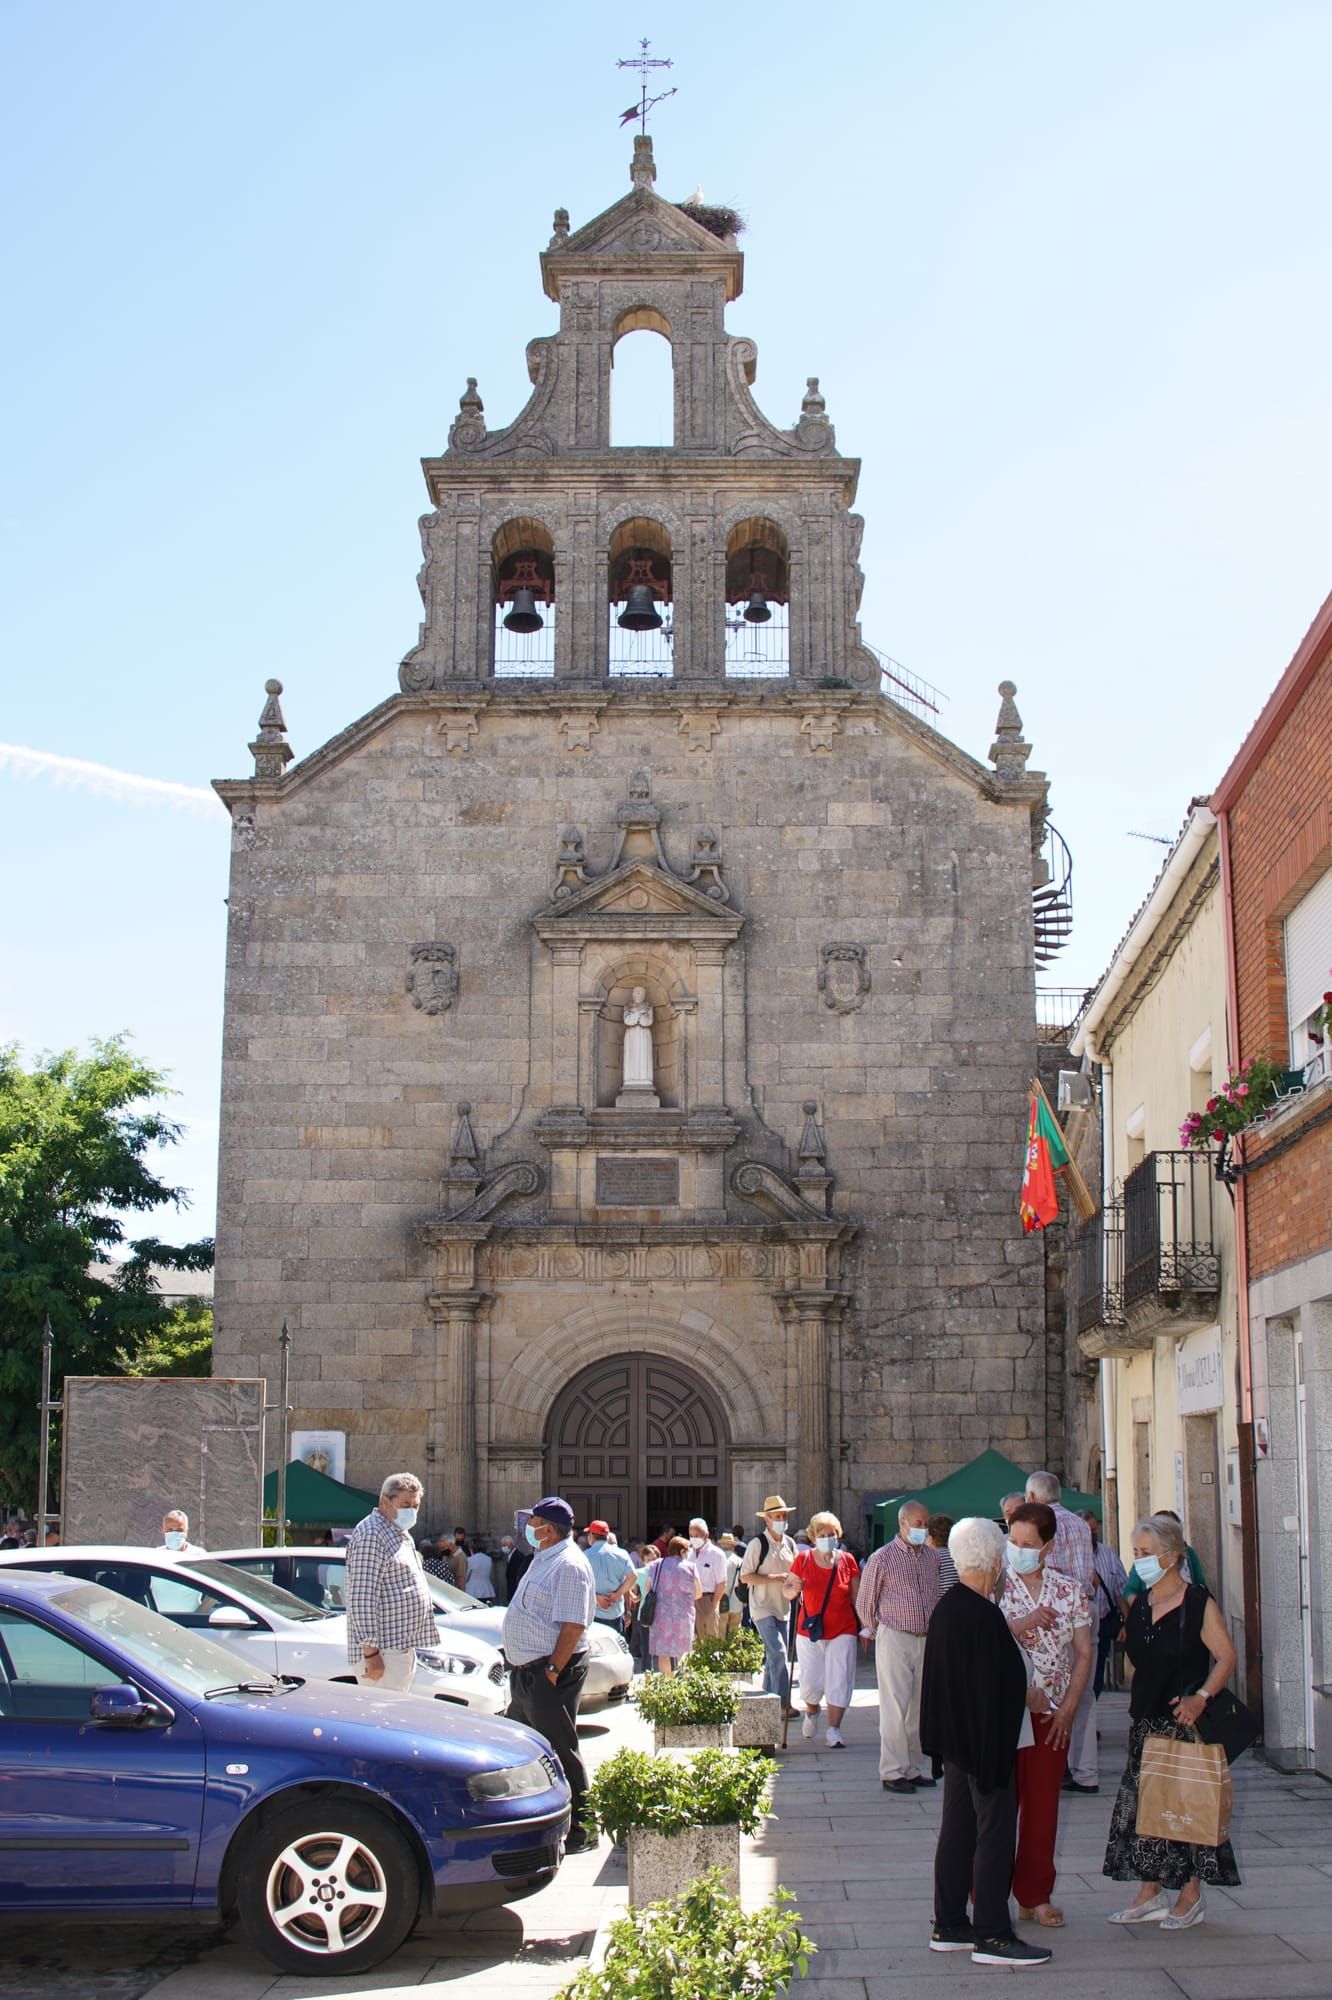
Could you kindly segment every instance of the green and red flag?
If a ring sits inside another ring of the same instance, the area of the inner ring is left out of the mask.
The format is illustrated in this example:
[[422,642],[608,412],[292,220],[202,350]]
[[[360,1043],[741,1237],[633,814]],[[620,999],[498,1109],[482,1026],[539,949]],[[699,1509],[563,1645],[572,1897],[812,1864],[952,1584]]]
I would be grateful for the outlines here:
[[1031,1093],[1025,1167],[1020,1194],[1019,1210],[1024,1230],[1029,1234],[1058,1220],[1059,1206],[1055,1177],[1056,1170],[1070,1167],[1070,1158],[1056,1119],[1042,1090],[1035,1086]]

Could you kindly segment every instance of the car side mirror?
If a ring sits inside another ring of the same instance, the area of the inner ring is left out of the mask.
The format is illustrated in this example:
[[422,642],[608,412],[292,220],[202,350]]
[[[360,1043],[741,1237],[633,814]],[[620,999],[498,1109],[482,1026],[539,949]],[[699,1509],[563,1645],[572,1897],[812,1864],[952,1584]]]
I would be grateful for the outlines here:
[[113,1684],[96,1689],[90,1699],[90,1716],[93,1721],[114,1725],[133,1726],[152,1720],[164,1720],[164,1711],[159,1703],[143,1695],[139,1689],[130,1684]]
[[239,1606],[227,1604],[223,1604],[216,1607],[209,1615],[207,1623],[210,1627],[237,1630],[256,1630],[256,1621]]

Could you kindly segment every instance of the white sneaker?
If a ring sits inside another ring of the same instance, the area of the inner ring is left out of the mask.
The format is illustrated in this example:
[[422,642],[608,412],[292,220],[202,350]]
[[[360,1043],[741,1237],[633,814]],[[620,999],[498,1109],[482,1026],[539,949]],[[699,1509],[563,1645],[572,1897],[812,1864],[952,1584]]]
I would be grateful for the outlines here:
[[1147,1902],[1129,1906],[1111,1915],[1107,1921],[1116,1924],[1129,1924],[1161,1922],[1169,1915],[1169,1902],[1164,1892],[1158,1892],[1156,1897]]
[[815,1735],[817,1723],[817,1714],[806,1710],[802,1719],[802,1736],[807,1739],[811,1739]]
[[825,1742],[828,1747],[845,1747],[843,1739],[839,1729],[834,1726],[829,1726],[826,1731]]

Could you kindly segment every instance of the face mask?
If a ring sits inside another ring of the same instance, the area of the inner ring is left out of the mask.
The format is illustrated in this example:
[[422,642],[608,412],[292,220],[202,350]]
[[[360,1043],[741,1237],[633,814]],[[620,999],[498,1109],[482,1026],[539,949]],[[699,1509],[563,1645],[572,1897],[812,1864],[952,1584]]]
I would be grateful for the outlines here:
[[1010,1541],[1006,1546],[1006,1558],[1010,1569],[1019,1575],[1029,1575],[1036,1571],[1040,1564],[1041,1550],[1015,1545]]
[[916,1526],[907,1529],[907,1538],[910,1544],[916,1546],[924,1546],[928,1536],[928,1528],[920,1526]]
[[1144,1586],[1150,1588],[1160,1581],[1166,1572],[1165,1566],[1156,1555],[1137,1556],[1135,1563],[1136,1571]]
[[696,1550],[701,1550],[705,1545],[705,1538],[693,1535],[690,1539],[691,1547]]
[[541,1547],[537,1532],[530,1523],[525,1526],[524,1533],[528,1544],[535,1550]]
[[775,1536],[780,1537],[785,1534],[789,1516],[771,1517],[768,1522],[769,1531]]
[[837,1538],[833,1535],[819,1535],[816,1539],[816,1545],[819,1552],[826,1554],[835,1553],[837,1546]]
[[414,1506],[398,1508],[395,1518],[396,1523],[402,1530],[408,1530],[417,1522],[419,1509]]
[[185,1547],[186,1537],[184,1532],[176,1530],[166,1531],[164,1538],[165,1545],[169,1550],[178,1551]]

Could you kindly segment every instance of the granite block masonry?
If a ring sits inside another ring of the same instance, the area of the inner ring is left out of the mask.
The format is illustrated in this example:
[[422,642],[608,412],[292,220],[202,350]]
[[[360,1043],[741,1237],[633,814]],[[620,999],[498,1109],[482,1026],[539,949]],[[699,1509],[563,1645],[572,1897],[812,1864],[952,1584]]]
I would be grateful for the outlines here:
[[[861,640],[857,462],[842,455],[815,380],[792,429],[774,427],[754,403],[755,347],[724,328],[744,275],[740,251],[656,194],[650,141],[636,140],[630,194],[576,233],[561,212],[541,268],[560,331],[528,348],[533,398],[508,428],[492,431],[470,382],[444,454],[426,460],[422,630],[389,697],[312,755],[291,763],[279,685],[269,683],[250,778],[217,783],[233,817],[215,1313],[218,1369],[274,1376],[277,1329],[291,1325],[294,1425],[346,1430],[348,1480],[368,1487],[401,1465],[424,1470],[427,1522],[497,1530],[538,1493],[556,1488],[625,1537],[665,1523],[746,1521],[768,1491],[857,1523],[864,1499],[945,1474],[988,1442],[1033,1465],[1047,1457],[1041,1250],[1023,1241],[1015,1213],[1027,1085],[1035,1064],[1032,888],[1047,805],[1007,682],[989,762],[978,762],[884,689],[880,662]],[[669,450],[610,446],[609,389],[616,340],[646,328],[671,342],[676,436]]]

